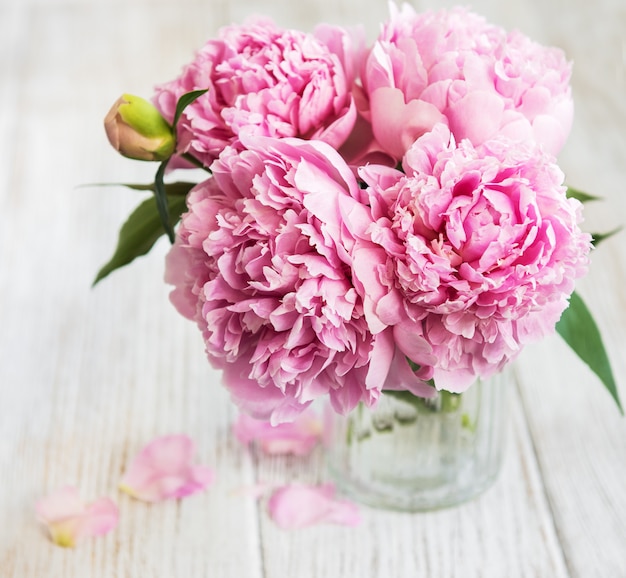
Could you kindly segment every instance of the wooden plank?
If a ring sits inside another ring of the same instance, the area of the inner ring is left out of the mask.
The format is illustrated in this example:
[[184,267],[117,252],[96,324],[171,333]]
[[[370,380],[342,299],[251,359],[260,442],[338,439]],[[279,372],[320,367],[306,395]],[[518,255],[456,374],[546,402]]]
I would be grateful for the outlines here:
[[[626,545],[626,495],[622,486],[626,473],[626,423],[597,379],[557,337],[525,353],[521,391],[543,478],[570,573],[573,577],[604,576],[626,576],[624,553]],[[620,2],[605,0],[593,6],[577,2],[575,8],[563,10],[559,3],[537,2],[543,21],[551,25],[544,27],[564,48],[574,62],[573,85],[576,113],[572,134],[560,161],[570,184],[606,198],[604,202],[588,204],[585,208],[585,229],[592,231],[605,231],[625,223],[626,203],[624,195],[626,141],[623,130],[626,120],[626,104],[621,96],[626,88],[626,67],[623,32],[626,26],[626,15]],[[623,233],[593,251],[590,273],[579,285],[579,290],[597,319],[612,360],[622,399],[626,398],[626,302],[623,289],[626,278],[626,257]],[[603,14],[601,23],[593,26],[586,25],[599,13]]]
[[[268,576],[297,576],[301,578],[320,578],[326,576],[363,576],[369,578],[381,578],[389,576],[487,577],[564,577],[568,576],[543,489],[532,447],[516,394],[512,392],[512,426],[509,432],[508,454],[501,475],[493,487],[476,500],[458,507],[437,512],[410,514],[361,508],[363,523],[355,529],[325,525],[289,532],[277,528],[263,511],[261,528],[263,539],[263,558]],[[292,458],[257,456],[259,480],[271,484],[280,484],[295,480],[313,483],[328,479],[320,454],[310,461]]]
[[[15,157],[15,150],[13,144],[17,135],[17,128],[19,121],[19,116],[15,113],[19,110],[18,79],[21,72],[20,68],[22,64],[29,37],[27,26],[27,12],[24,4],[6,3],[0,6],[0,76],[1,80],[0,85],[0,134],[0,158],[5,159],[7,170],[0,177],[0,201],[4,206],[15,174],[10,170]],[[5,216],[8,211],[2,212]]]
[[[17,82],[21,106],[15,140],[17,185],[10,193],[15,209],[4,223],[11,248],[3,253],[4,274],[0,302],[5,303],[1,336],[0,427],[0,575],[5,578],[92,576],[260,576],[260,566],[255,502],[231,495],[231,490],[253,478],[250,460],[233,445],[228,422],[233,409],[205,360],[198,331],[174,312],[162,280],[165,244],[155,254],[93,291],[89,287],[98,266],[111,252],[117,228],[138,197],[132,192],[116,189],[75,189],[79,183],[117,179],[147,181],[153,168],[119,159],[107,146],[100,122],[111,99],[102,93],[102,86],[112,87],[132,77],[149,86],[140,62],[110,61],[111,35],[106,31],[139,23],[146,7],[127,8],[125,18],[108,11],[101,7],[68,5],[29,9],[27,24],[32,33]],[[198,459],[219,471],[216,483],[207,493],[178,502],[149,506],[129,499],[115,489],[130,458],[152,437],[171,432],[186,432],[198,441]],[[107,494],[118,501],[122,515],[119,529],[107,537],[85,543],[73,552],[51,546],[34,520],[34,500],[66,482],[77,484],[88,499]],[[157,26],[143,33],[142,54],[159,54],[160,34],[176,10],[164,4],[151,19]]]
[[[521,389],[543,479],[571,576],[583,578],[590,576],[626,576],[624,549],[626,543],[626,494],[623,488],[623,481],[626,474],[626,423],[596,377],[555,337],[553,342],[531,348],[526,354]],[[623,376],[626,369],[623,351],[626,346],[624,308],[615,295],[607,295],[602,288],[624,276],[623,266],[616,270],[617,261],[613,261],[599,274],[594,274],[595,282],[587,300],[591,304],[593,296],[603,295],[602,301],[595,300],[593,309],[609,342],[609,348],[617,375]]]

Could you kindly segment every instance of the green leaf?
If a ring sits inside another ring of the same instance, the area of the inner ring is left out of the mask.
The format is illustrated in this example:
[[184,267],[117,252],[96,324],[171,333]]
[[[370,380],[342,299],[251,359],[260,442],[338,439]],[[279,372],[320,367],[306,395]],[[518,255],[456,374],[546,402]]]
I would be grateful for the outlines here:
[[[155,197],[151,197],[142,202],[131,214],[120,230],[117,247],[110,261],[100,269],[93,283],[95,285],[113,271],[131,262],[136,258],[147,253],[164,232]],[[170,226],[173,227],[180,218],[181,214],[186,210],[185,195],[176,195],[167,197],[170,219]]]
[[601,242],[611,237],[621,231],[624,228],[620,226],[606,233],[592,233],[592,243],[595,247]]
[[181,96],[177,102],[176,109],[172,126],[174,130],[184,109],[192,103],[198,98],[204,94],[209,90],[207,89],[201,89],[186,93]]
[[572,293],[570,300],[570,304],[555,327],[557,331],[565,341],[574,351],[590,368],[600,379],[618,406],[620,413],[624,415],[623,410],[609,360],[598,328],[590,312],[583,301],[577,293]]
[[583,203],[591,201],[602,200],[601,197],[594,196],[579,190],[575,189],[571,187],[567,187],[566,196],[569,198],[574,198],[578,200]]

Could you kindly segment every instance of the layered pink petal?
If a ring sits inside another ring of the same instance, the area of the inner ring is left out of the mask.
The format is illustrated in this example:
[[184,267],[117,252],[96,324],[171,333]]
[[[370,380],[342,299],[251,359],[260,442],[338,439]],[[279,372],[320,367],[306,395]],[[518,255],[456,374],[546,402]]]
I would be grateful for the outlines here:
[[233,25],[221,29],[217,38],[206,43],[177,78],[158,87],[154,103],[169,122],[173,119],[177,100],[185,93],[199,89],[209,89],[206,93],[185,109],[178,125],[178,152],[190,154],[208,167],[226,146],[236,145],[241,133],[252,132],[261,136],[316,138],[338,147],[346,140],[356,120],[356,109],[352,96],[352,86],[356,70],[363,57],[360,36],[351,34],[337,27],[323,26],[315,35],[281,28],[267,19],[259,19],[240,26]]
[[181,498],[204,490],[214,480],[214,472],[209,468],[193,464],[192,460],[195,453],[195,443],[186,435],[169,435],[157,438],[144,447],[131,463],[123,477],[120,483],[120,489],[135,498],[143,501],[154,502],[172,498]]
[[504,113],[505,103],[499,95],[486,91],[477,90],[467,94],[449,106],[447,114],[451,131],[458,141],[466,138],[475,143],[481,143],[497,135],[503,123],[502,118]]
[[80,497],[77,489],[71,486],[66,486],[39,500],[36,505],[37,518],[47,527],[53,542],[57,545],[64,547],[73,547],[84,538],[102,535],[112,531],[117,525],[119,517],[117,506],[109,498],[102,498],[90,503],[85,504]]
[[274,491],[268,502],[268,508],[270,516],[278,526],[284,529],[296,529],[323,523],[329,523],[342,525],[355,526],[362,521],[357,507],[351,502],[336,498],[334,485],[330,484],[314,486],[299,484],[294,484],[279,488]]
[[371,120],[374,135],[384,150],[389,153],[395,158],[400,159],[416,139],[432,129],[435,124],[446,120],[440,111],[430,103],[419,100],[411,100],[405,103],[405,97],[399,89],[388,87],[382,87],[370,93]]
[[396,348],[390,370],[383,390],[398,391],[408,391],[419,397],[426,398],[430,398],[435,397],[437,392],[435,388],[426,381],[433,377],[433,368],[429,365],[425,365],[416,373],[410,366],[407,357],[397,348]]
[[[394,342],[401,353],[421,367],[415,375],[404,360],[396,358],[389,371],[385,388],[414,389],[410,384],[434,378],[436,388],[459,392],[470,386],[477,376],[487,377],[515,358],[527,343],[538,340],[552,331],[574,287],[573,281],[586,273],[590,238],[580,230],[580,203],[566,197],[562,174],[549,155],[532,142],[525,145],[503,138],[488,140],[476,148],[466,139],[457,145],[446,125],[439,125],[416,141],[404,157],[404,173],[373,165],[359,172],[368,184],[371,226],[360,226],[353,232],[364,239],[356,243],[355,274],[379,323],[393,327]],[[369,241],[375,248],[359,249]],[[373,268],[366,270],[368,260]]]
[[569,82],[571,67],[560,50],[540,46],[518,32],[509,33],[463,8],[417,13],[407,4],[400,9],[392,6],[390,19],[384,26],[366,61],[362,81],[367,102],[357,101],[361,114],[371,122],[378,146],[399,161],[412,142],[437,122],[447,123],[458,142],[467,137],[475,146],[502,133],[518,142],[535,141],[551,154],[558,154],[571,128],[573,107]]
[[[347,412],[360,402],[374,404],[382,387],[391,361],[386,340],[371,330],[377,324],[369,314],[351,267],[355,240],[354,227],[363,233],[369,223],[363,194],[350,167],[332,147],[320,141],[268,138],[246,133],[240,141],[245,150],[227,148],[212,166],[213,177],[195,188],[188,197],[189,212],[184,215],[168,263],[167,279],[175,285],[172,300],[182,313],[194,319],[202,330],[210,362],[224,371],[224,383],[241,410],[275,424],[292,420],[316,398],[328,395],[337,411]],[[374,372],[370,367],[375,356],[379,365]]]

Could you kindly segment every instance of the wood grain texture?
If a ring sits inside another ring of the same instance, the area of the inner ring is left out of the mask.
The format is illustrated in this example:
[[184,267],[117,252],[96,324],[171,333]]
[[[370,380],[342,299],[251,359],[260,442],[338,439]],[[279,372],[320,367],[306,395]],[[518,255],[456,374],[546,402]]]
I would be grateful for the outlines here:
[[[522,414],[513,409],[511,426],[507,432],[509,452],[501,475],[493,488],[477,500],[449,510],[415,515],[369,509],[363,511],[363,522],[358,528],[337,528],[320,526],[292,533],[283,532],[264,516],[261,527],[267,576],[296,576],[304,578],[327,576],[364,576],[379,578],[390,576],[436,576],[441,578],[494,576],[521,577],[563,577],[568,576],[549,510],[533,451]],[[316,482],[325,477],[322,463],[283,458],[259,459],[259,477],[263,482],[280,483],[290,480]],[[519,401],[514,394],[511,406],[519,407]]]
[[[216,373],[206,363],[198,330],[172,310],[162,278],[166,243],[160,243],[153,254],[90,290],[92,278],[113,249],[118,227],[140,196],[122,188],[78,188],[81,184],[110,181],[149,182],[155,167],[119,158],[107,144],[100,122],[109,106],[123,90],[149,96],[154,84],[175,76],[194,51],[221,26],[256,13],[269,15],[283,25],[310,30],[320,21],[344,24],[362,22],[370,39],[387,12],[386,2],[379,0],[26,0],[0,3],[0,344],[0,578],[194,578],[199,577],[242,578],[416,578],[554,578],[626,577],[626,491],[626,425],[595,378],[556,337],[528,350],[516,364],[520,394],[514,392],[508,454],[503,471],[494,488],[473,503],[441,512],[413,515],[363,509],[364,523],[357,528],[322,526],[295,532],[280,531],[268,518],[265,504],[238,490],[256,483],[326,479],[319,453],[308,459],[262,457],[236,444],[229,431],[235,413]],[[620,0],[543,0],[475,0],[472,8],[505,27],[518,27],[541,42],[561,45],[575,62],[573,82],[577,111],[575,127],[560,160],[570,184],[606,197],[606,202],[587,207],[589,230],[608,229],[626,221],[626,140],[625,12]],[[148,506],[120,494],[115,487],[130,458],[152,437],[171,432],[185,432],[198,442],[198,460],[215,468],[218,481],[208,492],[182,501]],[[35,499],[65,483],[75,483],[87,499],[107,495],[118,501],[122,519],[116,532],[68,551],[51,546],[34,518]],[[605,336],[622,395],[626,400],[626,246],[623,233],[595,251],[589,276],[579,285]],[[434,0],[414,3],[421,9],[453,4]]]

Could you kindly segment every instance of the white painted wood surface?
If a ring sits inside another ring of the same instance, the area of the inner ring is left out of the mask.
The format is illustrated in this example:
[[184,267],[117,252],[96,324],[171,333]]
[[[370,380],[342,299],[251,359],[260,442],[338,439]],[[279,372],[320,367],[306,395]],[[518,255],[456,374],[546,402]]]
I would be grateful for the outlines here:
[[[123,160],[109,148],[101,127],[102,116],[122,91],[150,95],[153,84],[173,77],[192,53],[222,25],[261,12],[286,25],[310,30],[317,22],[362,23],[372,38],[386,13],[386,1],[370,0],[0,0],[0,432],[0,578],[321,578],[626,577],[626,423],[590,372],[555,338],[529,349],[518,362],[519,391],[513,402],[509,449],[502,475],[492,490],[470,504],[442,512],[410,515],[363,509],[364,523],[357,528],[321,526],[294,532],[281,531],[269,521],[263,505],[233,490],[259,481],[320,480],[324,476],[319,459],[272,459],[249,454],[232,439],[229,428],[235,412],[205,359],[197,330],[170,307],[162,277],[165,246],[91,290],[91,279],[112,250],[118,226],[137,201],[135,193],[115,188],[76,188],[90,182],[151,180],[153,166]],[[605,196],[606,202],[587,207],[588,229],[607,229],[626,222],[626,12],[622,0],[475,0],[472,8],[507,28],[517,27],[541,42],[562,46],[575,62],[573,81],[577,110],[574,130],[560,160],[571,185]],[[148,506],[119,494],[114,488],[127,461],[151,437],[172,432],[186,432],[199,443],[199,460],[216,468],[218,481],[208,492],[182,501]],[[121,521],[116,532],[68,551],[50,545],[34,518],[33,503],[43,494],[71,481],[89,498],[109,494],[120,503]],[[626,238],[623,233],[596,251],[590,275],[579,284],[606,338],[623,396],[626,400]],[[415,5],[420,9],[451,4],[433,0]]]

